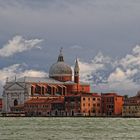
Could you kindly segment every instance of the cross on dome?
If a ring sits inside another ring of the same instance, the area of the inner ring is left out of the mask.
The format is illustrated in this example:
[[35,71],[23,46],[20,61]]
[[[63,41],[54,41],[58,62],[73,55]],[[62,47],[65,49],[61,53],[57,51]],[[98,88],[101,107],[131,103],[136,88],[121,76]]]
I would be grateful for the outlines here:
[[64,62],[63,54],[62,53],[63,47],[60,48],[60,53],[58,57],[58,62]]
[[62,54],[63,48],[62,46],[60,49],[60,54]]

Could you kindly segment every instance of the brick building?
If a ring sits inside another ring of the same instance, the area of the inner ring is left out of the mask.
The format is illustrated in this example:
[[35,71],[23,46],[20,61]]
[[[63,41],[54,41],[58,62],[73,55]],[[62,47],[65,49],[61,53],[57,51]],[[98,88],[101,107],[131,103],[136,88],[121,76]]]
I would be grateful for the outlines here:
[[0,113],[2,110],[2,98],[0,98]]
[[35,97],[30,99],[26,101],[25,100],[24,106],[25,116],[64,116],[64,98],[60,97]]
[[122,114],[122,109],[124,101],[124,97],[119,95],[116,93],[104,93],[106,94],[101,94],[102,106],[102,112],[103,116],[121,116]]
[[95,94],[89,93],[79,93],[74,95],[72,94],[73,95],[70,94],[65,96],[65,101],[64,99],[65,105],[65,111],[67,116],[101,116],[101,96],[97,94],[93,93]]
[[93,93],[77,93],[73,94],[66,94],[68,95],[57,97],[59,96],[45,97],[34,97],[30,99],[25,102],[24,107],[25,115],[28,116],[101,116],[101,96],[97,94]]

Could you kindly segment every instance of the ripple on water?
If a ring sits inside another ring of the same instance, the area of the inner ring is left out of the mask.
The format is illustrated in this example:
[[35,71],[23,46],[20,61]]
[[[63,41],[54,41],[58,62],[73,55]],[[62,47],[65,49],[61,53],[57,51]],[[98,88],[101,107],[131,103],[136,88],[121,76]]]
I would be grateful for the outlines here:
[[7,118],[0,118],[0,140],[53,140],[104,140],[139,140],[140,138],[140,119],[135,119],[113,118],[15,118],[9,117]]

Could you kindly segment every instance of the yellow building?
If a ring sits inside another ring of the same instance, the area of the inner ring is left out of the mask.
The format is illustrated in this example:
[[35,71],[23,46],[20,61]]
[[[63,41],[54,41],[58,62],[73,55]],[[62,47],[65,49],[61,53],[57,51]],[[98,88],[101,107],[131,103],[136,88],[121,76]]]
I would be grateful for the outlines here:
[[140,95],[139,94],[136,96],[125,99],[122,111],[122,116],[125,117],[140,117]]

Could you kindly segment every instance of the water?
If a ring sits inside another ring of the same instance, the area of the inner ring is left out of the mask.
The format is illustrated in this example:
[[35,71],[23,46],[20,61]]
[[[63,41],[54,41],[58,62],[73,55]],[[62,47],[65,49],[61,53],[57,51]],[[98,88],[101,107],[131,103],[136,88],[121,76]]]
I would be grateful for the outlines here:
[[140,140],[140,119],[136,119],[116,118],[17,118],[11,117],[5,118],[1,117],[0,120],[0,140]]

